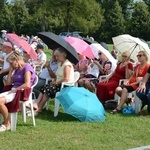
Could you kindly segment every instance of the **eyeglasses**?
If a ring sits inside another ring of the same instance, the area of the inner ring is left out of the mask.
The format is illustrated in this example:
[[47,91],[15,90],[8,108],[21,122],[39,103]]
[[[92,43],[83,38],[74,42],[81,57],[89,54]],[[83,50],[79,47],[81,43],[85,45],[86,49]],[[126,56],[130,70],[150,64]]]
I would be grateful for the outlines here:
[[128,56],[122,55],[122,57],[126,57]]
[[140,54],[138,55],[136,56],[138,57],[142,57],[144,55]]
[[101,51],[100,53],[97,54],[102,55]]

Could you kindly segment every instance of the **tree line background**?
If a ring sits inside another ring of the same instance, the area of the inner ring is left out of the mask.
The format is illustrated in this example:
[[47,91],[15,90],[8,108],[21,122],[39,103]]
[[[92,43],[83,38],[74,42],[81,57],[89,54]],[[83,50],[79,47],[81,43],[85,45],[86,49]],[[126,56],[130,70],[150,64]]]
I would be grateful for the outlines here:
[[133,36],[141,38],[147,41],[150,40],[150,0],[144,0],[139,2],[135,2],[132,0],[12,0],[10,4],[5,0],[0,0],[0,29],[8,30],[8,32],[14,32],[19,35],[23,34],[32,35],[36,35],[40,31],[49,31],[58,34],[61,32],[68,32],[79,31],[83,32],[82,36],[88,35],[94,37],[94,39],[98,41],[102,41],[108,43],[112,43],[112,37],[122,34],[129,34]]

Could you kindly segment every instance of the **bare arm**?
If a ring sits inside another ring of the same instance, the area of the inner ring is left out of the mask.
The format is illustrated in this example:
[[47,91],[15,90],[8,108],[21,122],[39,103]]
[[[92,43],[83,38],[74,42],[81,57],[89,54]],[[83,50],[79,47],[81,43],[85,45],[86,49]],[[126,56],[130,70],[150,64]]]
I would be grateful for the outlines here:
[[48,72],[51,78],[56,78],[56,77],[55,73],[51,70],[50,63],[50,61],[47,61],[45,65],[45,66],[48,70]]
[[148,74],[147,72],[143,78],[142,84],[137,88],[137,91],[140,92],[144,91],[145,93],[146,88],[146,84],[150,76],[149,72]]
[[0,74],[7,72],[9,72],[10,68],[10,67],[6,69],[2,69],[0,72]]
[[68,82],[69,80],[71,70],[71,66],[67,65],[69,66],[65,66],[64,71],[64,78],[57,82],[55,81],[57,80],[52,81],[51,84],[53,85],[57,84],[61,84],[63,82]]
[[96,60],[92,61],[99,67],[99,70],[101,74],[104,74],[104,69],[102,65]]
[[129,69],[128,66],[129,62],[126,62],[125,69],[125,78],[128,79],[133,75],[133,70]]
[[9,70],[9,71],[6,82],[6,85],[12,85],[13,83],[12,75],[13,75],[14,70],[11,66]]

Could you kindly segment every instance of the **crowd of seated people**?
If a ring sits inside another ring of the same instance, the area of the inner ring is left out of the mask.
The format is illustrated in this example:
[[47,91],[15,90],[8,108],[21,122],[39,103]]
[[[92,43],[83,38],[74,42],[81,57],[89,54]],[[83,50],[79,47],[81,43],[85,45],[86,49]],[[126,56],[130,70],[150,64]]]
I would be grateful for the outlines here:
[[144,51],[140,51],[137,56],[139,64],[135,67],[133,75],[124,83],[123,84],[116,88],[115,92],[120,96],[120,102],[117,107],[113,110],[112,111],[111,113],[115,113],[119,111],[121,111],[122,108],[124,104],[127,100],[127,94],[131,92],[136,90],[138,88],[139,84],[143,79],[143,78],[147,72],[148,68],[149,68],[149,64],[147,63],[148,59],[147,53]]
[[[99,49],[99,59],[94,59],[88,58],[80,54],[78,54],[79,61],[77,65],[73,65],[67,58],[67,54],[65,49],[59,48],[53,51],[51,60],[46,63],[46,55],[43,51],[44,47],[38,43],[37,48],[38,55],[39,60],[34,63],[30,61],[30,56],[25,52],[23,53],[25,61],[23,61],[21,56],[17,52],[17,60],[13,58],[14,62],[12,64],[12,59],[9,59],[11,55],[15,55],[14,54],[11,43],[7,42],[3,42],[2,50],[7,54],[4,57],[4,68],[0,72],[0,80],[2,80],[1,88],[0,90],[4,89],[3,80],[3,76],[8,74],[9,79],[13,66],[13,70],[18,66],[25,66],[26,62],[30,62],[32,66],[45,64],[44,68],[39,75],[39,79],[38,84],[34,87],[33,91],[37,94],[37,98],[34,104],[34,109],[36,113],[41,112],[48,98],[54,98],[56,93],[56,92],[60,91],[61,83],[66,82],[73,81],[74,77],[74,71],[78,71],[80,74],[80,78],[78,81],[80,87],[84,87],[92,92],[96,91],[95,95],[96,94],[100,102],[104,103],[109,100],[114,98],[115,92],[120,98],[120,102],[116,108],[111,111],[112,114],[118,113],[122,110],[123,106],[128,99],[127,97],[128,93],[136,90],[137,95],[145,105],[148,105],[147,110],[140,113],[143,114],[150,114],[150,96],[149,91],[150,83],[150,70],[148,62],[148,57],[146,51],[140,51],[137,56],[139,62],[132,63],[130,57],[130,53],[127,51],[121,54],[121,61],[119,61],[115,70],[112,70],[112,63],[110,59],[103,53]],[[4,117],[4,123],[2,127],[0,127],[0,131],[5,131],[10,129],[10,123],[8,117],[8,111],[3,113],[5,103],[9,102],[6,97],[3,97],[3,100],[0,96],[0,111]],[[19,87],[25,84],[26,86],[29,81],[31,82],[32,70],[27,71],[28,80],[25,74],[25,83],[22,83]],[[103,75],[108,75],[104,80],[99,81],[99,77]],[[127,79],[127,81],[120,85],[119,84],[120,79]],[[46,86],[45,82],[48,77],[52,79]],[[142,80],[142,83],[139,87],[139,84]],[[15,65],[15,60],[16,62],[16,66]]]

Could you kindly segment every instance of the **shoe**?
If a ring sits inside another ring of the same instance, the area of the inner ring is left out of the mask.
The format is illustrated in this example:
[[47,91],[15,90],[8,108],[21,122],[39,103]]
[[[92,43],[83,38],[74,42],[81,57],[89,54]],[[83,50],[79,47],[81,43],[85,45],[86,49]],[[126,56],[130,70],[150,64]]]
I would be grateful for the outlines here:
[[114,114],[122,112],[120,111],[122,110],[117,108],[113,110],[109,113]]
[[2,132],[7,131],[11,129],[10,127],[6,127],[3,123],[0,127],[0,132]]

